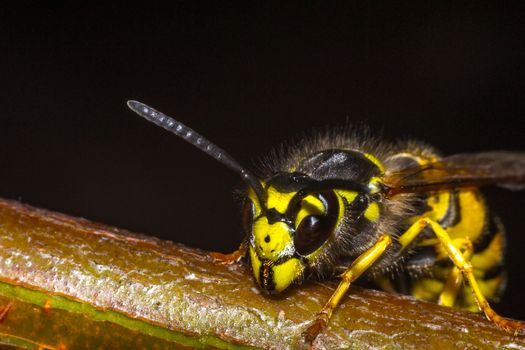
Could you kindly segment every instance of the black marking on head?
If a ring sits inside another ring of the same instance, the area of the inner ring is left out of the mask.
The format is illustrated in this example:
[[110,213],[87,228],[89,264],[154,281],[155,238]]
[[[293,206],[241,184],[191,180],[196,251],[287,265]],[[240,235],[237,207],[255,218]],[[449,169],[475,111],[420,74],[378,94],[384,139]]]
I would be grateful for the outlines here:
[[301,200],[306,196],[313,192],[319,192],[328,190],[339,189],[361,192],[369,192],[368,186],[364,183],[342,178],[338,178],[319,180],[310,177],[304,174],[296,172],[290,173],[283,172],[278,173],[266,180],[266,187],[273,187],[282,193],[298,192],[295,197],[300,196],[297,200]]
[[266,211],[266,217],[268,221],[269,224],[273,224],[277,222],[283,222],[287,224],[291,227],[292,227],[293,222],[288,215],[280,213],[275,208],[271,208]]
[[380,175],[381,171],[376,164],[371,161],[362,153],[355,151],[327,150],[318,153],[300,163],[296,171],[291,173],[285,172],[280,172],[275,174],[266,180],[266,188],[271,186],[284,193],[294,192],[298,192],[292,201],[300,201],[310,193],[336,189],[355,191],[361,193],[366,193],[370,192],[368,184],[372,177]]
[[274,292],[275,290],[275,283],[273,279],[273,272],[272,267],[274,263],[274,262],[267,260],[263,260],[262,263],[259,273],[260,273],[259,279],[261,283],[261,287],[266,291],[270,293]]

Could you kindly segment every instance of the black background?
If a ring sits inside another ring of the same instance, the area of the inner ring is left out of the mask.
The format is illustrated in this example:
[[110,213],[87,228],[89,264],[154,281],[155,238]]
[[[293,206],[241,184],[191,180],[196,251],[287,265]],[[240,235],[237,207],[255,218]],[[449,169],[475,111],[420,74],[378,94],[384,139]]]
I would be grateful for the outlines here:
[[[108,4],[87,6],[43,1],[38,5],[2,5],[0,21],[0,197],[19,199],[26,203],[208,249],[226,251],[235,249],[241,238],[237,207],[232,199],[231,190],[239,183],[238,176],[189,145],[131,113],[125,106],[126,99],[136,98],[180,119],[232,153],[241,163],[247,165],[293,135],[328,124],[367,122],[374,130],[382,130],[386,139],[415,138],[427,141],[447,154],[495,149],[524,149],[523,127],[525,74],[524,10],[519,1],[446,5],[442,2],[417,2],[417,6],[351,1],[343,7],[312,1],[302,7],[230,6],[222,3],[211,8],[178,1],[170,7],[156,7]],[[496,307],[505,315],[525,319],[524,291],[525,193],[488,189],[491,205],[505,221],[509,235],[509,286],[504,302]]]

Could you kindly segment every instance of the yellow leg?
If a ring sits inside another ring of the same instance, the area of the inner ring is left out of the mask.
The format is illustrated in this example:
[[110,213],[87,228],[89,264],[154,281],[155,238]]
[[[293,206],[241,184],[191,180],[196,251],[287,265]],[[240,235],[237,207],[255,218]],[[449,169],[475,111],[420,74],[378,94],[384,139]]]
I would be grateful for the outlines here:
[[342,280],[329,300],[316,316],[316,318],[304,333],[306,340],[311,343],[316,337],[326,326],[334,310],[338,305],[346,293],[351,283],[364,273],[369,267],[381,257],[386,249],[392,242],[391,237],[387,235],[382,235],[376,243],[370,248],[359,256],[345,272],[341,276]]
[[[446,281],[442,292],[439,297],[438,304],[444,306],[453,307],[457,298],[458,294],[463,282],[463,276],[461,270],[455,266],[451,271]],[[463,257],[465,261],[469,261],[474,251],[473,245],[469,238],[462,238],[453,240],[453,244],[462,252]]]
[[439,296],[438,303],[440,305],[449,307],[453,307],[457,298],[458,294],[463,282],[463,277],[462,273],[460,269],[455,266],[451,271],[444,286],[442,291]]
[[229,265],[238,262],[241,258],[245,256],[247,252],[247,247],[245,243],[246,242],[242,242],[237,250],[233,252],[228,254],[224,254],[219,252],[213,252],[209,253],[216,263],[225,265]]
[[[471,263],[465,258],[463,254],[454,244],[445,229],[440,226],[437,222],[427,218],[421,218],[412,225],[403,235],[399,237],[399,242],[405,247],[409,245],[426,227],[430,226],[440,243],[445,252],[452,261],[457,269],[459,270],[470,286],[479,308],[485,314],[488,319],[504,330],[511,332],[517,332],[524,329],[525,327],[522,323],[505,319],[497,314],[490,306],[480,289],[474,275]],[[454,284],[455,282],[450,282]]]

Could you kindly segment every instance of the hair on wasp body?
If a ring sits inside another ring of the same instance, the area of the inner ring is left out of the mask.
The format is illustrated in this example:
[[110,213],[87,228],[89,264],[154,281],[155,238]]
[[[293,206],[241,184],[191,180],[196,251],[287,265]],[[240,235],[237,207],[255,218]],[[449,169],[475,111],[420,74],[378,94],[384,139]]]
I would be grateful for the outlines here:
[[301,139],[288,149],[277,152],[265,159],[263,172],[257,176],[241,165],[225,151],[182,123],[137,101],[128,101],[128,106],[139,115],[184,139],[239,174],[246,185],[241,212],[242,225],[246,238],[236,252],[227,255],[216,253],[215,258],[224,263],[232,263],[245,256],[249,260],[255,280],[260,289],[270,294],[283,292],[293,284],[300,284],[304,279],[340,276],[341,282],[329,300],[320,309],[303,335],[311,342],[324,328],[351,284],[361,277],[384,290],[395,291],[451,307],[483,312],[489,320],[507,331],[516,332],[525,329],[521,323],[503,318],[490,307],[489,301],[497,301],[505,285],[504,261],[505,235],[501,222],[490,212],[479,187],[492,184],[515,190],[525,188],[525,153],[495,151],[443,157],[430,146],[415,142],[386,143],[376,139],[342,130],[329,130],[323,134]]

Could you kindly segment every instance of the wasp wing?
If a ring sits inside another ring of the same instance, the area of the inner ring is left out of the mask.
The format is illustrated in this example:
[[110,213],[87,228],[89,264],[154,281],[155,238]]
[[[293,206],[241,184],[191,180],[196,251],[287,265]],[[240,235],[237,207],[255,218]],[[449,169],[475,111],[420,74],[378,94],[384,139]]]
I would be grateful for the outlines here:
[[514,190],[525,189],[525,152],[492,151],[490,152],[457,154],[426,164],[395,171],[385,174],[384,181],[389,195],[401,193],[437,191],[446,189],[466,187],[477,187],[492,184]]

